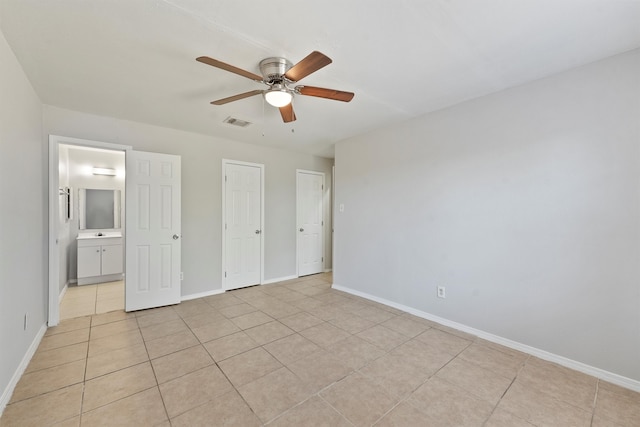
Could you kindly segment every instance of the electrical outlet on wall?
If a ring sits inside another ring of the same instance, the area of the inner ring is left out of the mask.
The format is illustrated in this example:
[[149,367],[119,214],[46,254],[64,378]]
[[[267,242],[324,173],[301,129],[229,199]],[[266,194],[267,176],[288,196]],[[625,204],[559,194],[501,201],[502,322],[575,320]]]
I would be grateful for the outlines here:
[[438,286],[437,289],[437,297],[440,298],[446,298],[446,291],[444,286]]

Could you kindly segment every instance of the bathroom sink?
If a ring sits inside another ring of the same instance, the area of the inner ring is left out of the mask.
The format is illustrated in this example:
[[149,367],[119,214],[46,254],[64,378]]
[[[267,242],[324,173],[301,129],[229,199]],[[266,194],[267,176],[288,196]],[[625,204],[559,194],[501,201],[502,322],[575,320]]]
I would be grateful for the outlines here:
[[110,232],[87,232],[79,233],[77,239],[98,239],[107,238],[122,237],[122,232],[118,231],[112,231]]

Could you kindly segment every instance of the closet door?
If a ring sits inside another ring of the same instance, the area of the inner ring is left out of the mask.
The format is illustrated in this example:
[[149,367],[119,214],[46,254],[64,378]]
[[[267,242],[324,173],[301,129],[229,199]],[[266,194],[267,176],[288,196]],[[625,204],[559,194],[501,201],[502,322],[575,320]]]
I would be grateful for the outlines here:
[[324,261],[323,257],[324,249],[323,216],[324,174],[319,172],[297,170],[297,217],[298,237],[297,244],[298,276],[302,276],[324,272]]
[[245,287],[261,283],[262,262],[262,166],[242,163],[226,163],[224,169],[225,173],[224,196],[224,288],[228,290]]

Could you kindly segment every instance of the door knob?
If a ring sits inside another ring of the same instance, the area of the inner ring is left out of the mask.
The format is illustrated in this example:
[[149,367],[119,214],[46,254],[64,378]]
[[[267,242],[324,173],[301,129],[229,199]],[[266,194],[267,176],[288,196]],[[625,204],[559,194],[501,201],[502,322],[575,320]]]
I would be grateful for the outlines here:
[[302,228],[299,229],[300,232],[304,232],[304,229]]
[[175,234],[174,233],[173,238],[174,240],[178,240],[179,239],[179,235]]
[[261,230],[255,230],[255,234],[260,234],[261,232]]

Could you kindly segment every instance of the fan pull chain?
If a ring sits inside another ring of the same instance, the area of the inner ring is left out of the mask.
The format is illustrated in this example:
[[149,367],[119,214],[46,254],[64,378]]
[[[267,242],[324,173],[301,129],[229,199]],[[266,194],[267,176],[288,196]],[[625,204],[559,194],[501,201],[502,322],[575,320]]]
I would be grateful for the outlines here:
[[265,100],[263,96],[262,98],[262,137],[266,136],[265,135],[264,131],[265,121]]

